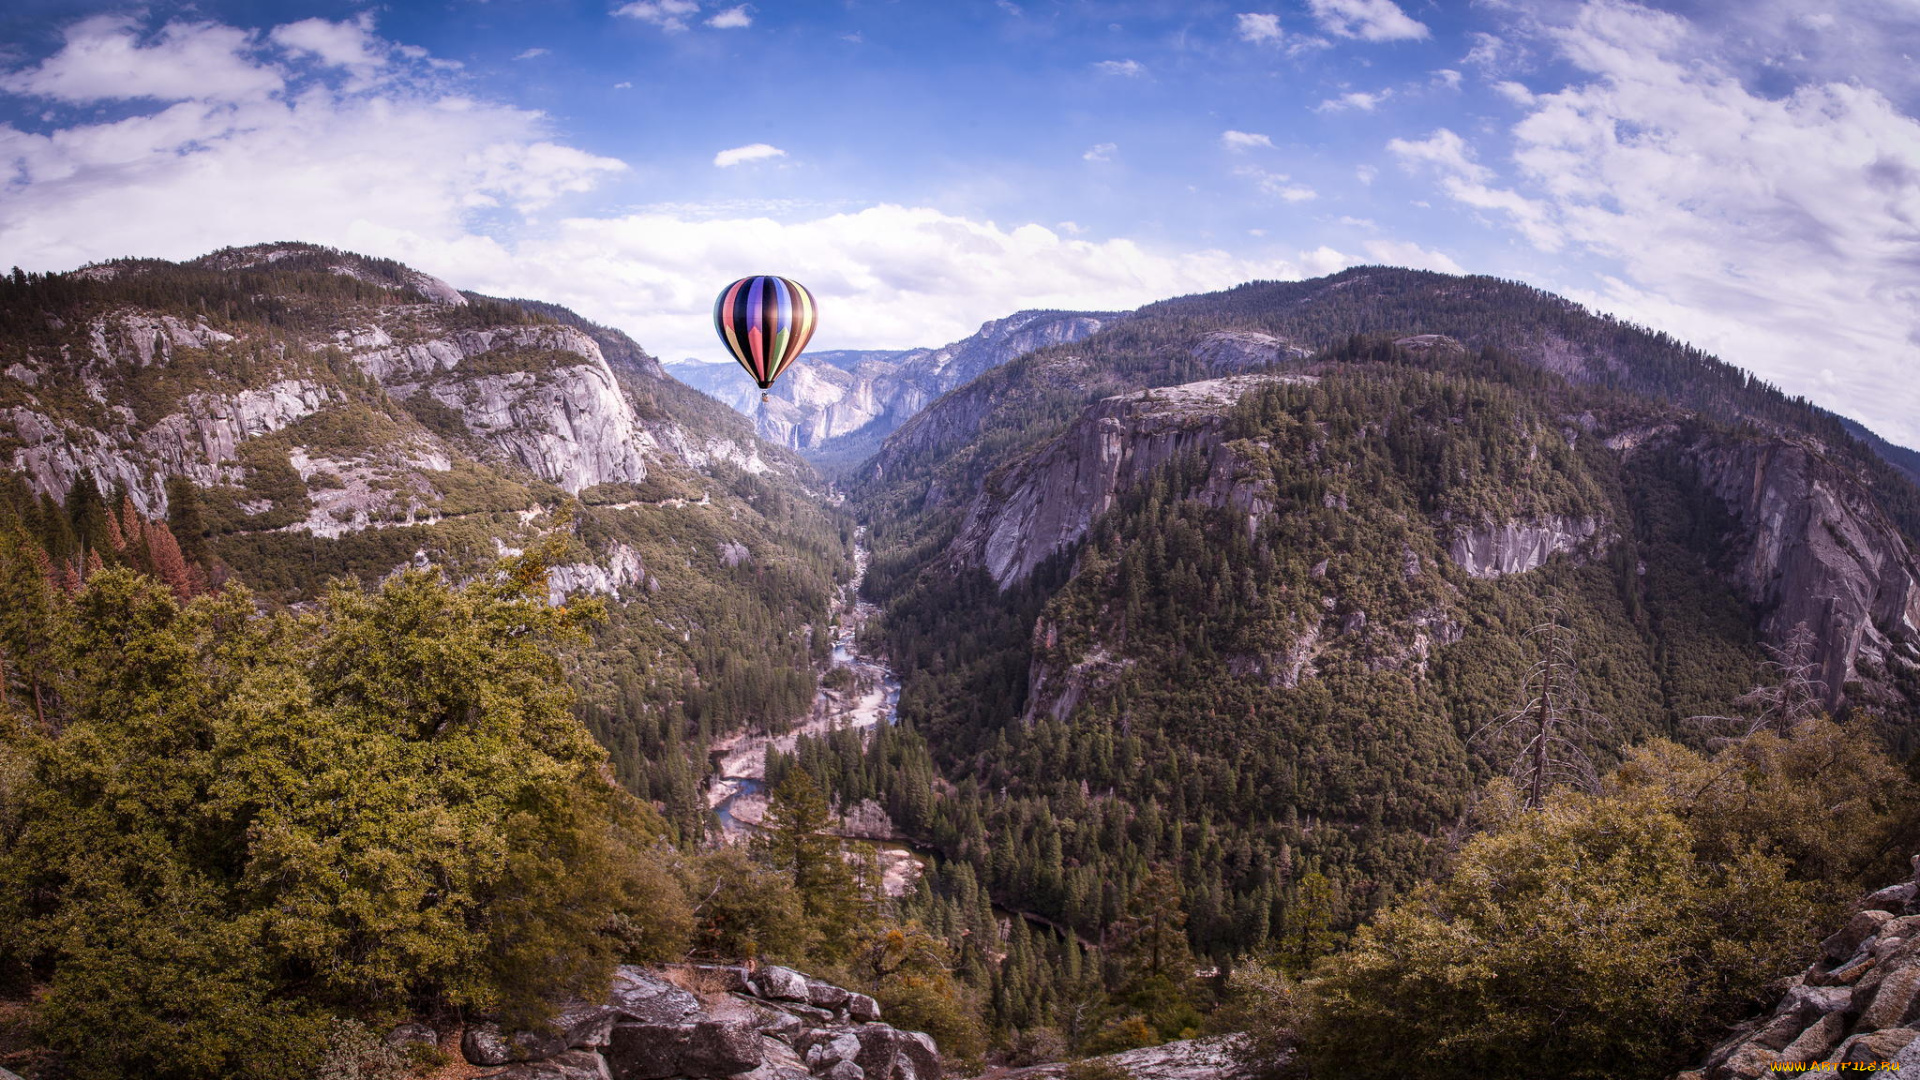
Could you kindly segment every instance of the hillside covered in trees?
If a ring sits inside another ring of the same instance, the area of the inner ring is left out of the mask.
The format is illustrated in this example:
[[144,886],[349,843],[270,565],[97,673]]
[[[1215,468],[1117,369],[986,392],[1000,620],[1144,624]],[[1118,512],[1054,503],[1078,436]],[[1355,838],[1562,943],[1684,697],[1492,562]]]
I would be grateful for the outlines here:
[[[263,245],[180,264],[132,260],[0,283],[0,877],[20,884],[0,897],[0,1063],[35,1080],[68,1077],[373,1076],[430,1070],[367,1049],[401,1020],[537,1027],[565,1000],[603,995],[615,963],[687,959],[791,964],[877,999],[895,1026],[931,1032],[954,1067],[1060,1060],[1233,1031],[1248,1069],[1308,1068],[1313,1076],[1578,1074],[1630,1032],[1608,1075],[1658,1076],[1685,1063],[1804,963],[1812,936],[1920,844],[1907,771],[1920,712],[1920,580],[1910,548],[1920,508],[1900,453],[1706,355],[1514,283],[1376,268],[1164,301],[986,371],[907,420],[859,470],[844,506],[814,471],[718,403],[674,382],[631,338],[547,303],[470,295],[397,264],[304,245]],[[900,676],[895,722],[804,737],[765,760],[766,817],[724,844],[706,786],[721,736],[783,733],[854,676],[830,657],[860,541],[871,549],[862,595],[881,608],[857,646]],[[873,844],[842,836],[858,807],[864,836],[913,847],[922,873],[889,896]],[[1575,910],[1587,936],[1540,931]]]

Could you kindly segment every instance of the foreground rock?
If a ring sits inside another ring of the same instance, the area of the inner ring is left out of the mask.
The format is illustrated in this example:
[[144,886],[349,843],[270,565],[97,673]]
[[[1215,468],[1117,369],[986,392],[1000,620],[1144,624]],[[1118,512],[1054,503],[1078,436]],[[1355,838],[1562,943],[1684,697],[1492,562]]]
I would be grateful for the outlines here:
[[1821,943],[1821,955],[1806,972],[1795,978],[1772,1013],[1745,1023],[1709,1055],[1702,1068],[1678,1074],[1677,1080],[1750,1080],[1773,1073],[1777,1064],[1819,1063],[1831,1066],[1897,1063],[1901,1066],[1920,1065],[1920,961],[1920,856],[1914,857],[1915,878],[1868,895],[1845,925]]
[[[1121,1069],[1133,1080],[1240,1080],[1247,1075],[1235,1057],[1239,1036],[1228,1035],[1173,1042],[1093,1059]],[[992,1073],[993,1080],[1063,1080],[1071,1063],[1054,1063],[1027,1068]]]
[[935,1040],[923,1033],[902,1031],[880,1022],[880,1008],[875,1000],[786,968],[688,967],[661,969],[622,966],[604,1004],[577,1003],[563,1010],[545,1032],[504,1032],[495,1024],[470,1025],[461,1046],[468,1063],[485,1066],[508,1065],[497,1080],[704,1080],[739,1076],[745,1080],[938,1080],[943,1070]]

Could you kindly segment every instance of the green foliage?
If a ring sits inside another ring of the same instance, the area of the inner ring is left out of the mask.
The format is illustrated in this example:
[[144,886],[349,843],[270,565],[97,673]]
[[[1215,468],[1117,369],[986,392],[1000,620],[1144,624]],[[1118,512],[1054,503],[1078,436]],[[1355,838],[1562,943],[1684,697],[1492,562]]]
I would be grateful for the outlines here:
[[51,973],[37,1010],[41,1033],[77,1077],[299,1076],[321,1054],[327,1015],[345,1012],[383,1023],[435,1003],[494,1010],[519,1023],[533,1020],[555,1000],[601,992],[616,960],[679,954],[689,931],[685,901],[653,852],[662,828],[650,812],[600,779],[605,755],[576,722],[555,646],[577,638],[596,605],[546,606],[542,564],[530,557],[459,591],[428,574],[399,575],[374,592],[337,584],[309,614],[260,617],[244,589],[179,604],[171,591],[122,569],[95,572],[77,593],[49,598],[44,724],[7,707],[4,761],[31,763],[24,780],[9,770],[0,872],[23,885],[24,910],[0,932],[0,955]]
[[1303,990],[1309,1001],[1300,1031],[1303,1053],[1317,1077],[1373,1076],[1383,1069],[1439,1078],[1558,1075],[1594,1077],[1664,1076],[1760,999],[1770,982],[1801,961],[1823,913],[1811,884],[1790,879],[1785,860],[1750,846],[1725,863],[1703,861],[1686,824],[1665,797],[1646,792],[1594,797],[1563,791],[1540,812],[1527,812],[1517,793],[1502,780],[1483,805],[1490,829],[1463,848],[1443,883],[1417,891],[1358,932],[1351,950],[1326,962]]
[[1635,750],[1599,796],[1562,792],[1534,813],[1509,781],[1496,781],[1478,808],[1484,830],[1461,849],[1443,880],[1406,896],[1357,932],[1351,950],[1324,959],[1300,988],[1255,971],[1250,1014],[1259,1060],[1274,1062],[1294,1040],[1315,1077],[1372,1076],[1385,1069],[1432,1077],[1663,1076],[1684,1064],[1804,962],[1813,941],[1851,897],[1885,877],[1911,842],[1917,818],[1911,780],[1884,757],[1868,724],[1842,726],[1816,716],[1783,733],[1764,731],[1729,741],[1710,756],[1662,740]]

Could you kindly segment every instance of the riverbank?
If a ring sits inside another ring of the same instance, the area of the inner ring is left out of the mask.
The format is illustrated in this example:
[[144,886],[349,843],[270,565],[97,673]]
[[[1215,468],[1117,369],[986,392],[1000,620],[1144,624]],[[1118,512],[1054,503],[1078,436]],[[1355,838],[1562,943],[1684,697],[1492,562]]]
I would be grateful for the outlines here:
[[[870,731],[882,723],[892,723],[901,687],[885,658],[865,655],[858,649],[859,632],[879,611],[857,595],[870,558],[861,529],[855,533],[854,578],[839,591],[834,606],[835,636],[828,673],[846,669],[852,676],[832,676],[843,688],[820,685],[806,720],[782,734],[742,731],[715,741],[708,749],[713,770],[709,777],[707,800],[719,820],[723,843],[740,843],[759,827],[766,810],[765,778],[768,750],[792,754],[802,736],[819,738],[844,729]],[[884,847],[879,850],[888,894],[901,895],[918,876],[923,863],[904,847]]]

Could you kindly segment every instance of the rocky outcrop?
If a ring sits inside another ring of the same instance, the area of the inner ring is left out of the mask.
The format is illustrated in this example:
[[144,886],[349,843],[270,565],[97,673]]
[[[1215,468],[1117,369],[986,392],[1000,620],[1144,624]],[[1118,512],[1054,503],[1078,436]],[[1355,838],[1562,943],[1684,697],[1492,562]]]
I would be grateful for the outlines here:
[[1920,568],[1899,532],[1854,477],[1828,462],[1810,446],[1781,440],[1731,442],[1715,440],[1696,443],[1687,454],[1705,487],[1723,501],[1740,525],[1736,586],[1765,613],[1762,629],[1765,638],[1780,643],[1802,622],[1814,632],[1814,660],[1826,685],[1830,707],[1851,699],[1848,686],[1857,682],[1870,700],[1890,665],[1920,666]]
[[[1028,576],[1041,561],[1077,542],[1122,493],[1180,455],[1211,453],[1223,440],[1226,407],[1254,389],[1279,381],[1311,381],[1311,376],[1243,375],[1115,396],[1095,404],[1069,429],[1022,460],[992,475],[970,505],[950,552],[956,563],[983,566],[1002,589]],[[1232,454],[1212,454],[1210,478],[1199,496],[1219,506],[1236,505],[1256,514],[1262,511],[1255,485],[1240,482]]]
[[1217,371],[1229,373],[1289,360],[1301,360],[1311,355],[1311,350],[1270,334],[1246,330],[1228,330],[1209,333],[1191,350],[1193,355]]
[[502,1032],[496,1025],[477,1023],[466,1029],[461,1051],[471,1065],[510,1067],[491,1075],[501,1080],[698,1080],[736,1077],[745,1080],[938,1080],[943,1070],[937,1045],[924,1033],[901,1031],[881,1022],[879,1005],[872,999],[786,968],[682,967],[667,969],[620,967],[605,1004],[575,1004],[561,1011],[545,1032]]
[[10,427],[17,443],[8,466],[25,474],[36,489],[62,500],[82,471],[91,471],[104,486],[125,486],[142,514],[164,517],[167,507],[163,485],[168,475],[184,475],[203,487],[240,481],[235,451],[242,441],[274,432],[325,407],[335,397],[328,388],[308,379],[289,379],[232,394],[188,394],[180,411],[167,415],[140,432],[126,422],[104,430],[70,424],[30,408],[16,407],[0,413],[0,422]]
[[1845,925],[1821,943],[1820,955],[1803,974],[1794,977],[1772,1013],[1746,1022],[1710,1053],[1701,1068],[1678,1074],[1677,1080],[1751,1080],[1771,1074],[1779,1064],[1821,1063],[1829,1067],[1893,1062],[1903,1066],[1920,1065],[1920,969],[1920,856],[1914,857],[1915,878],[1868,895]]
[[603,562],[568,563],[550,567],[547,572],[550,603],[557,605],[569,594],[603,595],[618,601],[627,590],[639,587],[656,592],[660,584],[649,576],[638,553],[626,543],[617,540],[612,542],[603,554]]
[[1538,520],[1483,523],[1458,531],[1448,544],[1448,555],[1472,577],[1487,578],[1529,571],[1542,565],[1555,554],[1568,553],[1589,557],[1603,554],[1610,540],[1602,520],[1590,517],[1576,518],[1551,516]]
[[[1227,1035],[1172,1042],[1092,1059],[1094,1063],[1111,1066],[1134,1080],[1252,1080],[1236,1053],[1241,1036]],[[1054,1063],[992,1073],[995,1080],[1064,1080],[1071,1063]]]

